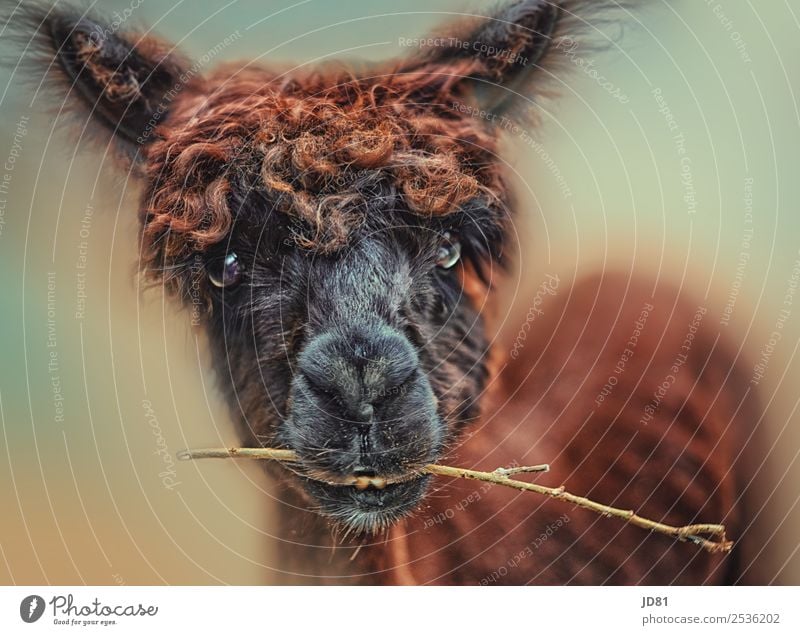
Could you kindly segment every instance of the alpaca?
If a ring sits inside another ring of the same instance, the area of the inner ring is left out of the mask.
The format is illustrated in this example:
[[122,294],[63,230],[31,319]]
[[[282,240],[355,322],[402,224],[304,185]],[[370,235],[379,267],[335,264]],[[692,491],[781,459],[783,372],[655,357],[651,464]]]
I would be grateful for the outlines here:
[[549,93],[548,80],[564,66],[559,44],[581,36],[583,17],[598,4],[581,1],[513,0],[493,15],[451,22],[402,60],[367,67],[324,65],[307,71],[229,64],[202,76],[169,44],[149,35],[118,32],[76,9],[28,7],[11,17],[26,40],[33,38],[55,89],[66,92],[106,135],[142,181],[140,255],[142,274],[184,305],[199,307],[223,390],[244,445],[293,449],[300,459],[290,466],[266,465],[269,474],[284,485],[279,518],[283,583],[349,582],[367,584],[692,584],[737,582],[745,569],[743,550],[716,555],[577,509],[470,482],[434,482],[419,469],[431,461],[488,469],[515,463],[553,462],[552,480],[569,484],[570,490],[674,524],[723,521],[737,539],[746,534],[746,473],[741,454],[747,424],[759,413],[745,373],[727,344],[710,334],[704,309],[664,285],[607,273],[567,289],[555,278],[536,304],[537,317],[511,355],[488,341],[496,282],[511,259],[507,235],[517,213],[499,152],[505,122],[528,123],[536,101]]

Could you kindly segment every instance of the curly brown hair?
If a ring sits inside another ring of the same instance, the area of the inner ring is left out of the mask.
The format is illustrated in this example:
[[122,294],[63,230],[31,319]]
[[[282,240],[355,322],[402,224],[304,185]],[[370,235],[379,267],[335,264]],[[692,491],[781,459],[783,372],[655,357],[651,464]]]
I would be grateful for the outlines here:
[[[228,199],[235,181],[246,181],[250,187],[263,188],[278,211],[301,220],[311,231],[295,234],[297,246],[327,254],[346,245],[351,229],[362,221],[376,182],[388,184],[409,211],[422,216],[447,215],[478,196],[500,208],[504,190],[496,161],[496,136],[481,122],[448,104],[446,81],[431,82],[431,73],[390,69],[361,78],[342,68],[305,74],[277,75],[265,70],[244,70],[237,73],[226,67],[201,84],[189,86],[167,121],[160,124],[146,153],[150,187],[145,197],[142,265],[154,272],[177,266],[225,238],[234,218]],[[421,99],[422,92],[436,90],[440,98],[433,102]]]

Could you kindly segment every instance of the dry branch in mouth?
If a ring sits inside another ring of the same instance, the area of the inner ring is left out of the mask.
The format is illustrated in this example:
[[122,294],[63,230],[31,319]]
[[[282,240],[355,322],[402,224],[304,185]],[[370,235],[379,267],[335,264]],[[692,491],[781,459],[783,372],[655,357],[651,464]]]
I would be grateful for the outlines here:
[[[570,503],[604,516],[616,517],[638,527],[673,537],[681,541],[689,541],[712,553],[729,552],[734,544],[726,538],[724,524],[696,524],[681,526],[672,526],[642,517],[633,511],[612,507],[566,491],[564,486],[554,488],[509,478],[520,473],[549,471],[549,464],[508,468],[498,468],[491,472],[486,472],[435,464],[428,464],[422,468],[422,472],[444,477],[472,479],[525,491],[531,491],[550,498]],[[185,450],[177,453],[177,459],[188,460],[208,458],[246,458],[290,462],[298,460],[296,454],[291,450],[267,448],[211,448],[207,449]],[[354,477],[352,485],[358,486],[358,480]]]

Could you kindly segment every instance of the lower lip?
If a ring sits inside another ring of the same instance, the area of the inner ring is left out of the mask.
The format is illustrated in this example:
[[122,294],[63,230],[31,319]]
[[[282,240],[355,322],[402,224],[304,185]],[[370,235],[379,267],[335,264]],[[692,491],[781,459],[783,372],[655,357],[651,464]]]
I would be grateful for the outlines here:
[[425,487],[430,478],[429,474],[402,482],[388,483],[382,488],[369,487],[360,489],[353,485],[333,485],[316,481],[307,480],[307,488],[311,494],[320,499],[341,503],[350,502],[358,506],[372,510],[406,507],[412,508],[418,502],[425,490]]

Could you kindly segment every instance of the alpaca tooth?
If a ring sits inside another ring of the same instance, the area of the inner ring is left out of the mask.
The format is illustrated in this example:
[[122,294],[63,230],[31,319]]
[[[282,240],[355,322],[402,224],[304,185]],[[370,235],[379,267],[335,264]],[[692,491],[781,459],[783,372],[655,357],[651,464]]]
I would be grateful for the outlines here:
[[387,483],[385,478],[381,477],[376,477],[371,479],[371,483],[375,488],[379,489],[383,489],[385,488]]
[[355,479],[355,485],[356,489],[360,490],[364,490],[370,485],[371,479],[368,477],[360,476]]
[[387,484],[387,479],[383,477],[376,477],[358,476],[352,480],[351,484],[355,486],[358,490],[362,491],[366,489],[370,486],[380,490],[384,489]]

